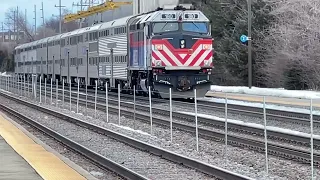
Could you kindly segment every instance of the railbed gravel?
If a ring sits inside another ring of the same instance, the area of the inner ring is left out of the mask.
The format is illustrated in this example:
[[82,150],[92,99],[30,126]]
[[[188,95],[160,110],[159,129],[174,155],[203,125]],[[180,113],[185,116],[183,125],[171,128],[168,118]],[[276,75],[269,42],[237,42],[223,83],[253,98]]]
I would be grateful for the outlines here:
[[124,179],[113,172],[112,172],[105,169],[102,169],[95,164],[94,164],[89,160],[69,149],[69,148],[58,142],[51,137],[47,135],[40,131],[39,131],[27,124],[22,121],[13,118],[14,120],[37,138],[60,154],[69,159],[76,164],[91,174],[91,175],[100,180],[122,180]]
[[[173,131],[173,144],[169,140],[170,132],[168,128],[164,128],[155,124],[153,126],[153,136],[149,136],[150,130],[150,125],[137,121],[135,123],[135,127],[140,131],[135,131],[131,129],[118,127],[118,116],[113,115],[109,115],[109,123],[106,122],[106,116],[105,112],[97,111],[97,120],[91,117],[87,117],[80,113],[85,113],[85,107],[79,106],[79,113],[71,112],[69,110],[69,104],[65,101],[65,106],[62,110],[62,104],[59,100],[59,108],[57,108],[53,105],[41,104],[46,107],[54,109],[92,123],[124,134],[154,145],[197,159],[201,160],[210,164],[216,165],[223,168],[258,179],[309,179],[311,173],[310,166],[286,160],[271,156],[268,157],[269,167],[269,175],[266,177],[265,170],[265,157],[263,153],[258,153],[253,151],[231,146],[228,146],[228,153],[227,164],[224,155],[224,143],[199,138],[199,152],[195,151],[196,143],[195,138],[192,134],[177,130]],[[121,117],[121,125],[128,127],[133,128],[133,120],[127,118]],[[88,114],[93,117],[94,114],[94,110],[88,108]],[[72,111],[76,110],[75,104],[72,104]],[[299,171],[292,171],[295,169],[299,169]],[[319,170],[316,168],[317,175]]]
[[[310,133],[311,132],[310,127],[311,126],[298,124],[291,123],[287,121],[283,121],[271,119],[267,119],[267,126],[279,127],[292,130],[306,133]],[[232,113],[228,112],[227,117],[228,115],[228,119],[230,119],[242,121],[248,123],[254,123],[262,125],[264,125],[264,120],[262,116],[260,117],[254,117],[246,115],[242,115],[237,113]],[[181,102],[177,101],[173,101],[172,105],[173,107],[173,111],[180,112],[188,112],[193,113],[195,112],[195,108],[191,104],[185,105],[187,104],[181,104]],[[212,111],[208,110],[207,108],[203,109],[199,106],[199,108],[197,108],[197,113],[200,114],[210,115],[218,117],[225,117],[225,112],[212,110]],[[152,102],[152,106],[156,108],[162,108],[160,109],[170,110],[169,105],[169,101],[166,103],[158,100],[154,100],[154,102]],[[137,99],[136,102],[138,104],[149,105],[149,102],[142,100]],[[313,133],[319,135],[320,135],[320,127],[314,126]],[[133,102],[133,99],[132,99],[125,97],[121,97],[121,101]],[[113,96],[109,96],[109,98],[113,100],[117,100],[117,98]],[[106,97],[100,94],[98,98],[104,98]],[[91,94],[91,96],[95,96],[93,95]]]
[[104,135],[99,134],[92,131],[43,113],[26,106],[17,103],[17,102],[1,97],[0,100],[9,107],[17,110],[27,116],[32,118],[38,122],[77,142],[96,152],[101,154],[131,169],[152,179],[215,179],[212,177],[204,174],[195,170],[166,160],[161,158],[139,150],[110,138]]
[[[310,133],[311,131],[309,126],[307,125],[296,124],[285,121],[276,120],[272,119],[267,119],[267,126],[279,127],[292,130],[306,133]],[[242,115],[237,113],[232,113],[228,112],[228,119],[238,120],[249,123],[254,123],[262,125],[264,125],[264,121],[263,117],[254,117],[246,115]],[[173,111],[188,112],[195,113],[194,106],[191,105],[193,104],[181,104],[181,102],[177,101],[173,101]],[[220,117],[225,117],[225,113],[221,111],[215,111],[213,110],[211,111],[206,108],[205,109],[199,108],[198,107],[197,112],[200,114],[209,114],[213,116]],[[169,101],[165,103],[161,101],[160,103],[156,98],[152,104],[153,107],[169,110]],[[136,103],[138,104],[142,104],[146,105],[146,103],[149,104],[147,101],[139,99],[142,96],[137,96]],[[133,98],[129,98],[127,97],[121,96],[121,101],[133,102]],[[320,127],[314,126],[313,133],[319,135],[320,135]],[[109,99],[117,100],[116,94],[113,93],[109,95]],[[106,97],[102,94],[97,95],[101,98],[105,98]],[[66,90],[66,95],[69,95],[68,91],[68,87],[66,87],[65,92]],[[95,95],[89,92],[90,97]],[[48,95],[50,92],[48,85],[47,87],[48,91]],[[59,93],[63,90],[59,89]],[[53,92],[56,91],[54,87]],[[43,89],[44,91],[44,87],[42,87]]]

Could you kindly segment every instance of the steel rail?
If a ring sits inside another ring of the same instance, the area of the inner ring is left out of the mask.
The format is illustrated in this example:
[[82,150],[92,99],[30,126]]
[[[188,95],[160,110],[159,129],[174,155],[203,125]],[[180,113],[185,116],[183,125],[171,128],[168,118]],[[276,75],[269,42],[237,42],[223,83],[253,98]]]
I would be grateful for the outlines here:
[[[230,180],[228,179],[241,180],[246,180],[253,179],[242,175],[238,174],[213,165],[202,162],[195,159],[184,156],[155,146],[135,139],[121,134],[114,131],[103,128],[68,115],[38,105],[15,97],[6,93],[0,92],[0,95],[24,105],[38,110],[42,112],[70,122],[86,128],[90,129],[94,131],[105,135],[124,143],[147,152],[157,155],[169,160],[177,163],[182,164],[188,167],[199,170],[199,171],[213,176],[221,179],[225,179]],[[82,99],[79,103],[85,103]],[[91,103],[87,105],[92,105]]]
[[[310,163],[311,153],[305,150],[296,149],[294,148],[276,144],[268,141],[268,153],[276,156],[291,160],[295,160],[299,162],[306,163]],[[228,135],[228,144],[237,146],[247,148],[261,152],[265,150],[265,145],[263,140],[255,140],[255,139],[239,137],[234,135]],[[210,130],[203,128],[198,128],[199,135],[203,138],[212,139],[224,140],[225,134],[221,132]],[[173,127],[190,133],[195,133],[195,126],[192,126],[177,122],[173,122]],[[163,119],[167,118],[153,117],[153,123],[164,126],[170,126],[170,121]],[[149,123],[150,116],[143,113],[136,112],[135,115],[136,119],[144,122]],[[126,117],[133,118],[133,111],[122,109],[121,114]],[[114,114],[118,114],[118,110],[117,106],[109,105],[109,113]],[[320,154],[314,152],[314,163],[320,166]],[[100,110],[105,111],[105,107],[104,103],[97,103],[97,109]],[[94,108],[94,102],[90,101],[87,101],[88,107]],[[85,105],[85,100],[79,98],[79,104]],[[72,97],[72,101],[74,102],[77,100]],[[4,95],[10,98],[12,97],[6,94]],[[34,108],[38,108],[36,104]],[[315,138],[314,141],[318,142]],[[16,99],[16,100],[20,101],[22,100]],[[13,100],[15,100],[13,96]]]
[[145,177],[109,159],[85,147],[78,143],[77,143],[66,137],[41,124],[22,114],[17,111],[10,108],[0,103],[0,110],[1,110],[10,115],[24,122],[42,132],[50,136],[68,147],[74,151],[78,153],[92,161],[98,164],[102,167],[106,169],[108,169],[117,174],[127,179],[140,180],[145,180],[149,179]]

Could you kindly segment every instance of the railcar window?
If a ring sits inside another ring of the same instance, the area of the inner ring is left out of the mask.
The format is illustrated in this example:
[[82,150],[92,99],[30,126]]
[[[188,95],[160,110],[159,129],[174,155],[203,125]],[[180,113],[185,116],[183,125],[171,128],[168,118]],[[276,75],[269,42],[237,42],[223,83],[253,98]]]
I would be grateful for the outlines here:
[[185,31],[193,32],[202,33],[208,33],[208,31],[207,24],[203,22],[186,22],[182,23],[182,30]]
[[162,22],[160,23],[154,23],[153,26],[153,32],[156,33],[168,32],[173,31],[177,31],[179,28],[179,26],[177,22],[168,22],[162,23]]

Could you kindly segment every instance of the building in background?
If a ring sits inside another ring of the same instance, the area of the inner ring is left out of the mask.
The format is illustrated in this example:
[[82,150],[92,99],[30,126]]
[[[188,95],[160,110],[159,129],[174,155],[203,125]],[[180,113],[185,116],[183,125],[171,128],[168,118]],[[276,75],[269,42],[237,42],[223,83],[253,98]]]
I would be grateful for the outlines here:
[[19,42],[19,41],[24,39],[25,37],[25,33],[24,31],[20,31],[18,34],[18,32],[14,32],[9,30],[9,31],[0,32],[0,42]]

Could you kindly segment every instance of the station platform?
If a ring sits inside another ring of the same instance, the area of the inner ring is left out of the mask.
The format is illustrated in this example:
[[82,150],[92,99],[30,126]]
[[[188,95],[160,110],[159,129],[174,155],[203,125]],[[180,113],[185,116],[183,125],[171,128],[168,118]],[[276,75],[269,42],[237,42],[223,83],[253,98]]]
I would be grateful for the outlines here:
[[[287,98],[271,96],[266,96],[266,103],[284,106],[307,107],[311,106],[310,105],[310,99]],[[248,94],[228,93],[227,94],[228,99],[255,103],[263,103],[263,96],[252,95]],[[225,98],[225,93],[219,92],[208,92],[205,97],[221,98]],[[320,108],[320,99],[313,99],[313,107],[315,107]]]
[[79,167],[74,164],[68,164],[67,160],[62,161],[61,157],[58,157],[57,152],[48,152],[48,147],[44,147],[33,140],[34,136],[31,138],[27,131],[21,126],[0,112],[0,180],[71,180],[76,180],[95,179],[94,177]]

